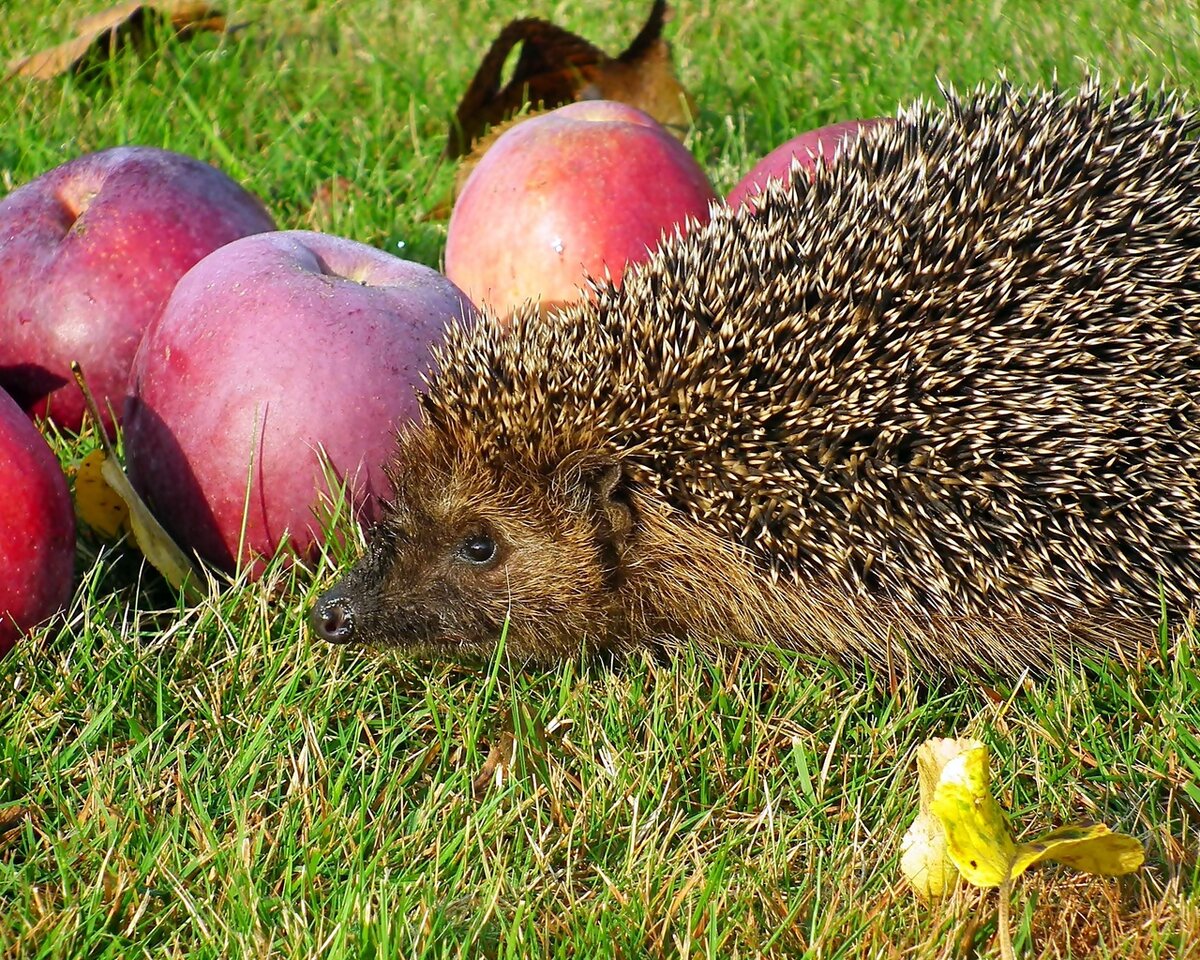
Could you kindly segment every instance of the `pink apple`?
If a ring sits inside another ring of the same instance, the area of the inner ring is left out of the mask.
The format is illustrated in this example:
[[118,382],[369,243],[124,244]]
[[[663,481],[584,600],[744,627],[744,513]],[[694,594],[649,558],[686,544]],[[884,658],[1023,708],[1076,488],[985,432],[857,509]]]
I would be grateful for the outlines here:
[[449,223],[445,259],[447,275],[477,303],[503,316],[524,301],[539,301],[543,308],[577,299],[586,275],[602,276],[606,268],[618,283],[627,263],[643,261],[658,244],[663,232],[685,227],[687,218],[707,221],[710,201],[717,199],[705,175],[690,153],[653,119],[635,108],[611,101],[581,101],[519,123],[498,138],[470,174],[457,201]]
[[66,429],[79,429],[84,403],[68,366],[78,359],[103,412],[120,414],[129,367],[144,329],[161,311],[177,280],[206,254],[237,238],[274,229],[273,221],[258,199],[218,170],[194,158],[150,147],[119,147],[75,158],[12,192],[0,202],[0,384],[31,414],[47,416]]
[[836,123],[803,133],[789,140],[762,158],[728,194],[727,201],[730,206],[746,205],[753,210],[753,197],[762,191],[769,179],[790,180],[793,160],[803,169],[810,170],[820,161],[833,162],[842,149],[871,127],[892,122],[884,117],[865,120]]
[[71,596],[75,541],[75,520],[69,490],[58,461],[32,422],[8,394],[0,390],[0,513],[0,656],[7,652],[25,631],[54,614],[65,605]]
[[221,248],[196,265],[180,281],[161,316],[150,326],[134,361],[125,416],[125,446],[133,483],[180,542],[223,568],[233,568],[244,526],[242,562],[273,553],[285,538],[302,554],[320,540],[320,503],[329,492],[317,450],[323,449],[360,510],[370,512],[375,498],[390,491],[382,467],[394,450],[394,426],[418,415],[417,387],[430,359],[429,349],[450,322],[474,317],[474,308],[458,289],[436,271],[346,239],[298,230],[248,237]]

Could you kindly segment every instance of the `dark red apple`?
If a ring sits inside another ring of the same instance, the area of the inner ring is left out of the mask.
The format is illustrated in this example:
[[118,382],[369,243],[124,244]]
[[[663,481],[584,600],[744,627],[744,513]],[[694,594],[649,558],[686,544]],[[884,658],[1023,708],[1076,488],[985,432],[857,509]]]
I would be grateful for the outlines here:
[[78,359],[103,412],[120,415],[130,364],[147,324],[160,313],[177,280],[205,255],[239,237],[274,229],[273,221],[259,200],[218,170],[194,158],[150,147],[118,147],[79,157],[14,190],[0,202],[0,383],[28,413],[47,416],[66,429],[79,429],[84,403],[68,367]]
[[7,652],[24,632],[59,611],[69,601],[72,585],[75,540],[75,518],[67,484],[57,459],[34,425],[9,395],[0,389],[0,589],[0,656]]
[[236,241],[206,257],[181,279],[161,316],[150,326],[134,361],[125,418],[125,445],[132,481],[180,543],[227,570],[240,558],[261,569],[257,558],[271,555],[285,538],[302,554],[320,540],[320,502],[329,492],[317,450],[323,449],[360,510],[370,511],[374,498],[390,491],[381,467],[394,451],[394,426],[418,415],[417,385],[430,360],[429,349],[451,321],[474,318],[474,307],[451,282],[433,270],[343,238],[300,231],[265,234]]
[[727,203],[731,206],[745,205],[753,209],[753,197],[762,191],[769,179],[780,179],[790,181],[792,165],[795,160],[803,170],[811,170],[819,161],[833,162],[841,150],[868,129],[891,121],[885,118],[872,119],[837,123],[803,133],[787,141],[762,158],[728,194]]
[[618,283],[627,263],[644,260],[658,244],[662,234],[690,218],[706,221],[715,195],[705,175],[688,150],[648,115],[623,104],[607,101],[581,101],[519,123],[497,139],[469,176],[450,216],[445,259],[447,276],[481,307],[487,305],[501,317],[526,300],[540,301],[543,307],[577,299],[585,275],[602,276],[606,268]]

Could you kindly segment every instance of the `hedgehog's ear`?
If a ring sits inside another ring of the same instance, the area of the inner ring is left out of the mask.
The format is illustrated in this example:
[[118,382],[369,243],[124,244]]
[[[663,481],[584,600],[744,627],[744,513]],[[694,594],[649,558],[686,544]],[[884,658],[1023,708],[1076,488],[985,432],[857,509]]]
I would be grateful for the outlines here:
[[593,474],[594,503],[603,516],[609,540],[616,549],[622,547],[633,529],[634,521],[628,481],[623,465],[617,460],[612,460]]
[[618,459],[602,455],[568,455],[556,469],[555,484],[568,495],[576,508],[592,513],[600,528],[602,537],[614,548],[619,550],[633,530],[634,518],[628,479],[623,464]]

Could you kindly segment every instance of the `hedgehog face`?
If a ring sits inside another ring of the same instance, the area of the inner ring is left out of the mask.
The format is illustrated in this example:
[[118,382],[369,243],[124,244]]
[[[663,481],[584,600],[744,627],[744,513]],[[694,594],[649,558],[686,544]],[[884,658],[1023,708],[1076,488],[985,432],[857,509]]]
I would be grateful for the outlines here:
[[[556,657],[600,645],[620,607],[610,575],[614,530],[610,515],[625,508],[611,504],[612,484],[602,471],[573,460],[545,473],[512,468],[481,469],[479,462],[442,465],[417,459],[394,477],[395,497],[383,522],[373,531],[366,554],[348,574],[319,600],[312,619],[315,632],[334,643],[359,642],[396,647],[437,656],[487,657],[504,633],[508,653],[518,659]],[[546,509],[531,512],[533,502]]]

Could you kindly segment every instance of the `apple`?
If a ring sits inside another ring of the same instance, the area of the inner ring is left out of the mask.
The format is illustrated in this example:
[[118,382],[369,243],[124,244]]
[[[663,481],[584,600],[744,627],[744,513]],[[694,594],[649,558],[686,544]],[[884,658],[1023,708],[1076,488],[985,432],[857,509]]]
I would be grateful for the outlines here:
[[67,483],[55,455],[28,417],[8,394],[0,390],[0,511],[0,656],[7,652],[24,632],[64,608],[71,595],[75,546],[75,518]]
[[303,555],[321,540],[321,502],[331,494],[318,452],[323,449],[360,516],[370,514],[390,489],[382,467],[394,451],[394,426],[418,415],[417,386],[430,361],[430,346],[439,340],[448,322],[473,319],[474,307],[454,285],[436,271],[347,239],[312,232],[290,231],[247,237],[211,253],[181,279],[161,315],[148,329],[133,363],[125,415],[125,446],[132,482],[179,542],[225,570],[246,562],[256,574],[284,540]]
[[744,206],[754,210],[753,197],[762,191],[769,179],[780,179],[790,183],[793,160],[802,168],[810,171],[819,161],[834,162],[842,149],[871,127],[892,122],[886,118],[840,122],[803,133],[787,141],[763,157],[738,183],[728,194],[727,202],[731,207]]
[[538,301],[543,309],[577,299],[586,276],[602,276],[606,268],[618,284],[627,263],[643,261],[658,244],[664,231],[686,227],[687,219],[708,220],[710,203],[717,198],[704,173],[689,151],[647,114],[621,103],[597,100],[577,102],[521,122],[503,133],[481,158],[463,186],[449,221],[445,259],[446,274],[476,303],[503,317],[524,301]]
[[70,362],[79,360],[104,416],[120,414],[131,361],[147,324],[160,313],[178,279],[208,253],[240,237],[274,229],[274,222],[259,200],[220,171],[192,157],[151,147],[118,147],[78,157],[21,186],[0,201],[0,383],[29,414],[49,417],[65,429],[78,430],[85,405],[70,372]]

